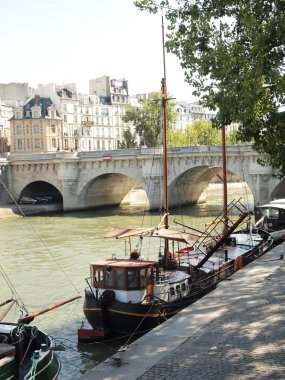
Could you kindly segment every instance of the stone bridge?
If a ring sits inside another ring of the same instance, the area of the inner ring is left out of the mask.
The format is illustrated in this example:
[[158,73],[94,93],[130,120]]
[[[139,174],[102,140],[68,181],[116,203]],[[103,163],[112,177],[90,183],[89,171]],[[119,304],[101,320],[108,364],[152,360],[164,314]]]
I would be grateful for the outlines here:
[[[28,155],[20,154],[12,154],[5,159],[0,159],[0,170],[2,186],[7,187],[11,197],[18,201],[23,197],[49,195],[62,202],[64,211],[119,205],[123,201],[128,202],[129,190],[144,189],[145,199],[141,199],[142,204],[147,202],[149,210],[161,207],[162,148],[139,148],[141,149],[85,152],[63,152]],[[192,146],[188,147],[173,148],[168,150],[169,194],[170,206],[196,203],[203,191],[214,177],[222,173],[222,155],[220,146]],[[285,198],[285,182],[273,178],[272,168],[260,166],[257,162],[259,155],[253,151],[251,145],[227,146],[227,171],[247,183],[253,195],[255,203],[265,203],[272,199],[281,197]]]

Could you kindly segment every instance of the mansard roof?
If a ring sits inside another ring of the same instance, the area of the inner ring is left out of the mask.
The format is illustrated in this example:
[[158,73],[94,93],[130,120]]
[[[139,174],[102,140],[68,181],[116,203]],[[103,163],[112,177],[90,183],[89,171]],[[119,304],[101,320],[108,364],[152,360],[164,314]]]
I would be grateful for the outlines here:
[[[41,114],[41,118],[45,118],[48,117],[48,108],[52,106],[56,107],[55,106],[49,97],[40,97],[39,95],[35,95],[35,96],[26,102],[23,107],[23,119],[29,119],[32,117],[31,112],[32,108],[36,106],[40,107]],[[56,118],[60,118],[60,116],[57,110],[55,108],[56,114]],[[15,116],[13,116],[12,119],[15,119]]]

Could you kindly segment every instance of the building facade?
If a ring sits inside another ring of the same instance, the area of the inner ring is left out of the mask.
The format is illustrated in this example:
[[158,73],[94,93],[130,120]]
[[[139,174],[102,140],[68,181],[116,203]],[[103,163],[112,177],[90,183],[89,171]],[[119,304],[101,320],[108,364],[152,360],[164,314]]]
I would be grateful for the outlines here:
[[55,107],[50,98],[47,98],[36,95],[26,101],[23,106],[14,107],[14,115],[10,120],[11,152],[16,153],[28,153],[53,152],[62,149],[63,140],[62,129],[62,121]]
[[177,116],[177,120],[174,122],[173,127],[175,130],[179,130],[186,131],[186,126],[198,120],[201,120],[209,122],[216,116],[216,113],[199,104],[199,102],[187,103],[189,102],[178,102],[176,106]]
[[[11,119],[11,130],[8,122],[5,127],[0,125],[0,138],[4,133],[11,137],[11,152],[52,152],[56,150],[79,150],[83,151],[104,150],[118,149],[118,143],[123,141],[123,133],[128,127],[133,133],[135,128],[130,124],[123,122],[122,117],[129,105],[139,105],[141,99],[146,99],[149,95],[143,94],[130,97],[128,89],[128,81],[124,79],[113,79],[107,75],[89,81],[89,94],[82,94],[77,92],[76,84],[72,83],[61,86],[53,84],[39,85],[25,102],[14,100],[13,111],[14,115]],[[175,130],[185,131],[187,125],[197,120],[210,121],[216,114],[203,107],[198,103],[177,102],[177,119],[173,126]],[[20,89],[20,96],[25,96],[30,88],[24,83]],[[11,96],[17,90],[17,86],[8,87],[4,86],[3,91],[8,89]]]
[[13,107],[6,102],[1,100],[1,97],[0,99],[0,153],[5,153],[9,151],[10,149],[10,124],[9,120],[13,115]]

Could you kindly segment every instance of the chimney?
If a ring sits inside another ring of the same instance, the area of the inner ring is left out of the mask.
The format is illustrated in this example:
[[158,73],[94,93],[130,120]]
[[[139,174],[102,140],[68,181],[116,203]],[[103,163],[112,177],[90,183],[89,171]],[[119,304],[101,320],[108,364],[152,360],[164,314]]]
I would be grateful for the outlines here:
[[36,106],[40,106],[40,95],[36,94],[35,97],[35,104]]

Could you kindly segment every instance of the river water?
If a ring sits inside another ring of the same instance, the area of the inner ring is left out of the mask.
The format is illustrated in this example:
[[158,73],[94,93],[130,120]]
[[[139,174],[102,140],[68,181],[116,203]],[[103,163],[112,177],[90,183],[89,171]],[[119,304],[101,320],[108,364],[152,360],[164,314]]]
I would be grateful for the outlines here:
[[[1,266],[0,285],[0,302],[11,296],[11,290],[3,276],[3,271],[15,289],[26,307],[31,313],[65,300],[79,294],[83,296],[86,285],[85,278],[89,276],[89,263],[94,260],[109,258],[114,254],[118,257],[127,257],[130,247],[125,241],[109,239],[103,237],[112,226],[125,227],[146,227],[158,225],[161,216],[157,213],[144,213],[142,209],[126,207],[122,208],[61,214],[45,216],[23,217],[16,217],[5,219],[0,219]],[[83,318],[82,306],[83,298],[79,300],[68,304],[37,317],[32,323],[45,331],[65,346],[65,351],[57,351],[62,363],[62,370],[59,378],[64,380],[80,378],[82,374],[95,366],[107,357],[115,353],[118,348],[123,345],[128,337],[124,339],[97,344],[77,344],[77,330],[81,325]],[[206,215],[215,214],[221,205],[208,204],[185,208],[182,215],[178,209],[170,217],[190,226],[195,222],[196,227],[203,227]],[[143,254],[145,259],[156,259],[160,243],[147,240],[143,242]],[[10,311],[6,320],[17,320],[19,315]],[[139,243],[139,239],[133,244],[132,249],[136,248],[135,244]]]

